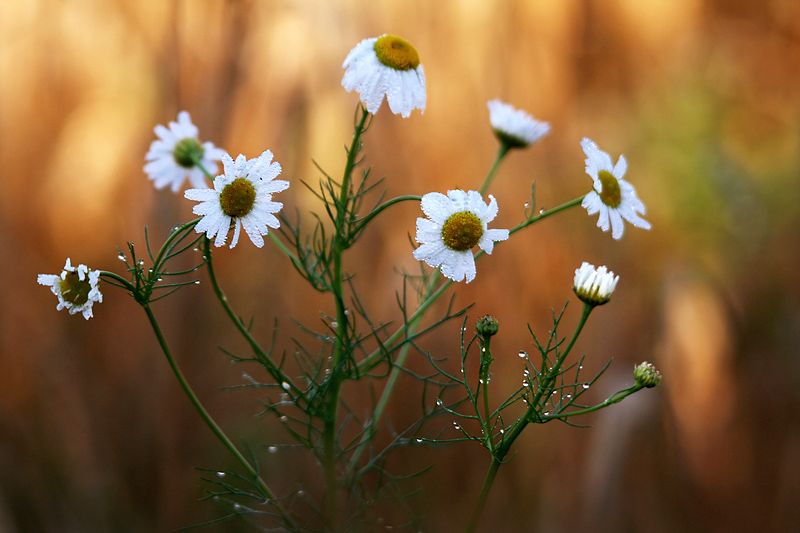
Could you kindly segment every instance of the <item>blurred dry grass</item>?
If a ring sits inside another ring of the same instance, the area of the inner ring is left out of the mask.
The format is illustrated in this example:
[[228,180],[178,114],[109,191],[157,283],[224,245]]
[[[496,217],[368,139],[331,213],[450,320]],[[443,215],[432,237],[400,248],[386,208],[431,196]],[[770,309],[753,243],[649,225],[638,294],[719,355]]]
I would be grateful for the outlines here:
[[[629,177],[649,209],[652,232],[629,229],[620,243],[594,228],[594,221],[578,210],[537,226],[480,263],[477,281],[458,288],[457,302],[501,318],[494,373],[498,387],[514,388],[522,370],[514,353],[527,347],[525,324],[546,333],[551,309],[569,299],[572,270],[583,260],[606,264],[622,276],[614,302],[594,315],[579,346],[595,368],[616,359],[595,399],[629,383],[632,363],[652,359],[666,375],[662,384],[588,420],[595,428],[580,431],[553,424],[533,429],[520,440],[516,457],[499,474],[485,516],[486,531],[791,531],[800,523],[800,285],[797,280],[800,252],[800,4],[793,0],[569,1],[245,1],[5,0],[0,6],[0,266],[2,274],[0,333],[0,531],[167,531],[216,517],[215,506],[196,502],[202,494],[194,466],[224,468],[231,463],[180,394],[135,304],[109,288],[90,323],[55,311],[52,294],[35,284],[36,273],[56,272],[67,256],[97,268],[118,270],[115,247],[131,240],[141,244],[145,223],[158,241],[175,223],[191,216],[189,202],[153,190],[140,169],[155,124],[172,120],[179,109],[189,109],[203,136],[231,152],[255,156],[269,147],[294,185],[281,198],[291,210],[317,207],[298,180],[316,181],[312,159],[336,176],[340,171],[356,98],[341,89],[341,60],[360,39],[390,31],[405,36],[419,49],[428,77],[428,110],[405,121],[381,109],[366,140],[368,162],[392,196],[479,185],[495,153],[485,102],[497,96],[552,123],[553,133],[533,149],[509,156],[495,183],[500,228],[518,222],[531,179],[536,179],[539,205],[553,206],[588,190],[579,139],[589,135],[615,157],[622,151],[629,160]],[[282,438],[270,423],[257,420],[255,397],[218,388],[241,383],[241,368],[231,366],[217,348],[240,346],[202,285],[157,306],[170,340],[195,388],[232,435],[257,443]],[[314,324],[329,303],[308,292],[281,257],[245,244],[217,255],[225,287],[241,315],[255,313],[264,339],[276,315]],[[488,459],[476,446],[400,453],[396,466],[401,471],[436,462],[419,505],[424,531],[457,531],[474,502]],[[396,269],[414,269],[408,241],[419,209],[401,205],[368,232],[349,265],[361,287],[386,287],[368,304],[377,317],[396,318],[392,291],[400,286]],[[288,490],[293,469],[311,468],[267,455],[261,458],[268,476]],[[415,385],[409,382],[390,415],[399,423],[413,416]],[[436,354],[452,353],[457,327],[451,339],[429,341]],[[297,333],[283,318],[282,341]],[[565,321],[573,325],[578,310],[570,308]]]

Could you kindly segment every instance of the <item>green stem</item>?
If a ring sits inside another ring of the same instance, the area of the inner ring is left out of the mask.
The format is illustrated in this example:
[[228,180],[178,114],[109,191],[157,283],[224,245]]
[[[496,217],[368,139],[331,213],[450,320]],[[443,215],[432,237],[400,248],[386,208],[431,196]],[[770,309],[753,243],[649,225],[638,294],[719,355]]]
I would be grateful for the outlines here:
[[160,249],[153,262],[153,270],[157,272],[160,271],[161,263],[165,254],[170,250],[172,242],[181,234],[186,231],[195,226],[203,218],[201,217],[189,222],[182,224],[172,231]]
[[581,204],[585,196],[584,195],[569,201],[554,208],[546,211],[542,211],[539,215],[529,218],[510,230],[510,235],[511,235],[533,224],[553,215],[570,208]]
[[[483,396],[484,420],[480,423],[483,427],[485,441],[490,452],[494,452],[494,442],[492,436],[492,431],[491,414],[489,408],[489,363],[481,362],[479,383],[483,388]],[[487,336],[486,341],[485,352],[481,354],[481,358],[486,357],[491,361],[491,354],[489,348],[489,339]]]
[[290,387],[287,391],[295,395],[297,401],[301,400],[305,401],[305,397],[303,391],[296,386],[282,371],[272,360],[269,353],[265,352],[260,345],[252,335],[246,326],[233,310],[226,296],[222,290],[219,284],[214,271],[212,254],[210,246],[210,239],[204,238],[204,254],[207,269],[212,288],[217,298],[220,302],[229,318],[248,343],[275,380],[282,384],[283,387]]
[[479,519],[488,497],[491,488],[498,470],[503,461],[494,456],[486,475],[475,507],[466,530],[467,533],[472,533],[476,530]]
[[493,179],[498,168],[501,162],[510,149],[510,147],[507,143],[501,142],[497,155],[493,164],[484,180],[484,181],[479,190],[480,194],[484,195]]
[[421,201],[421,197],[417,195],[404,195],[392,199],[377,207],[361,220],[354,229],[354,233],[360,232],[370,221],[387,208],[398,203],[405,201]]
[[336,449],[336,433],[340,391],[344,378],[342,370],[349,346],[348,319],[344,296],[344,281],[342,263],[342,256],[349,244],[344,234],[345,220],[350,204],[350,192],[352,173],[355,167],[357,154],[360,150],[361,137],[370,114],[360,103],[358,109],[361,115],[356,124],[344,171],[339,198],[336,207],[335,233],[333,247],[333,273],[332,288],[336,309],[336,337],[334,343],[332,364],[326,401],[326,409],[323,422],[323,459],[326,483],[324,511],[328,528],[332,530],[338,530],[338,500],[337,496],[338,482],[336,471],[337,454]]
[[541,417],[542,421],[546,421],[558,419],[562,420],[571,417],[590,413],[620,402],[628,396],[646,387],[638,383],[631,387],[617,392],[613,394],[603,402],[597,405],[583,409],[569,412],[570,413],[560,413],[555,415],[543,416]]
[[177,364],[149,304],[142,304],[160,346],[177,380],[192,404],[209,428],[253,479],[260,491],[270,503],[274,505],[287,523],[296,526],[294,521],[277,501],[272,491],[261,478],[257,471],[240,452],[206,410],[184,376]]
[[533,399],[529,401],[529,406],[525,414],[516,422],[511,431],[502,440],[493,453],[492,461],[485,477],[479,498],[469,523],[467,531],[474,531],[496,475],[499,468],[514,442],[536,414],[540,420],[542,408],[538,405],[545,393],[550,390],[551,385],[555,380],[562,365],[575,343],[593,308],[589,304],[584,304],[582,315],[579,323],[567,347],[559,356],[554,365],[540,383],[538,390]]

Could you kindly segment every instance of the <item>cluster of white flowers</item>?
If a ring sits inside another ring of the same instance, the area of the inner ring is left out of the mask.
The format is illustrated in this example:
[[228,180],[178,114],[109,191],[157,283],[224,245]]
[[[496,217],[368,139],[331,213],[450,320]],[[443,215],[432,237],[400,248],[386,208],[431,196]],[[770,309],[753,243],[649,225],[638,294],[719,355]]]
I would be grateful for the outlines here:
[[[168,186],[176,193],[187,177],[194,187],[185,191],[185,198],[199,202],[192,211],[202,217],[194,229],[213,239],[216,247],[224,246],[231,228],[234,232],[230,247],[236,246],[242,227],[255,246],[261,247],[270,228],[279,229],[280,222],[276,215],[284,204],[273,201],[273,195],[289,188],[289,181],[276,179],[282,170],[268,150],[251,161],[241,154],[235,159],[209,142],[199,143],[197,128],[185,110],[167,127],[158,124],[154,130],[157,136],[146,155],[145,171],[158,190]],[[486,226],[498,215],[497,202],[491,194],[487,205],[477,191],[451,190],[446,193],[431,192],[422,196],[421,207],[427,218],[417,218],[416,239],[420,246],[412,252],[415,258],[441,270],[443,275],[455,281],[472,281],[477,273],[472,249],[476,246],[490,254],[495,243],[509,238],[508,229],[490,229]],[[408,117],[415,108],[424,112],[426,101],[425,73],[416,49],[402,38],[391,35],[362,40],[345,58],[342,84],[347,91],[356,90],[369,113],[377,113],[385,96],[392,113]],[[586,171],[593,180],[593,190],[583,198],[582,205],[590,215],[599,213],[598,226],[604,231],[611,229],[614,239],[622,238],[625,220],[637,227],[649,229],[651,225],[642,218],[645,208],[631,184],[623,179],[627,166],[623,155],[614,166],[610,156],[585,137],[581,143],[586,156]],[[74,270],[68,261],[61,276],[39,275],[39,283],[50,286],[59,299],[59,309],[66,308],[72,313],[81,312],[89,318],[93,301],[103,301],[97,285],[99,273],[90,271],[83,265]],[[527,147],[550,132],[550,124],[536,120],[526,112],[498,100],[488,101],[492,130],[506,149]],[[599,298],[613,290],[616,280],[610,281],[605,272],[589,275],[586,262],[576,274],[575,288],[579,295],[591,290]],[[71,273],[78,275],[77,283],[84,283],[91,288],[76,295],[67,280]],[[220,160],[223,165],[223,173],[213,178]],[[206,178],[213,180],[213,188],[207,187]]]

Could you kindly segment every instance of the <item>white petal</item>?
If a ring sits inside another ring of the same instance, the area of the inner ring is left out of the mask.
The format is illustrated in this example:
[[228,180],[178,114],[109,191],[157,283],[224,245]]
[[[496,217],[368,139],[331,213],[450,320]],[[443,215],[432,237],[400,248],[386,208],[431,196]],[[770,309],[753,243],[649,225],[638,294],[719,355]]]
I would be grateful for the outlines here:
[[622,178],[625,174],[627,169],[627,162],[624,155],[620,155],[617,163],[613,170],[612,175],[618,179],[618,180]]
[[618,210],[614,209],[607,209],[608,215],[610,219],[612,231],[612,237],[618,240],[622,237],[624,230],[624,223],[622,218]]
[[423,195],[421,202],[421,207],[426,216],[441,226],[443,225],[450,216],[457,211],[454,207],[452,202],[448,196],[438,192],[433,192]]

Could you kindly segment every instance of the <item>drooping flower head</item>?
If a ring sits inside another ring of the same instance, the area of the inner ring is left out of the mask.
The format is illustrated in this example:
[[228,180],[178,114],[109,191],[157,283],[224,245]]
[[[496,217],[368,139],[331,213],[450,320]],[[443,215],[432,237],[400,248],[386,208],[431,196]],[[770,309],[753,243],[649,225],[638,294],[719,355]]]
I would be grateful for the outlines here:
[[426,91],[424,70],[416,50],[411,44],[399,37],[392,35],[384,35],[380,37],[363,40],[350,51],[343,64],[343,68],[347,69],[341,83],[348,92],[354,89],[360,94],[361,101],[365,104],[368,112],[375,114],[381,105],[385,94],[392,113],[408,117],[415,107],[424,112],[426,101]]
[[575,270],[573,289],[578,298],[588,305],[594,306],[603,305],[609,301],[618,281],[619,276],[615,276],[613,272],[607,270],[607,267],[601,266],[595,269],[594,265],[587,262],[583,262],[580,268]]
[[67,309],[71,315],[81,312],[86,321],[93,316],[92,307],[94,302],[102,302],[102,295],[98,286],[100,271],[93,271],[83,264],[73,267],[68,257],[60,275],[39,274],[36,281],[42,285],[49,286],[51,290],[58,298],[57,310]]
[[524,148],[536,142],[550,132],[550,123],[538,121],[525,111],[516,109],[512,106],[496,99],[487,103],[490,114],[490,123],[498,140],[509,148]]
[[495,218],[498,212],[497,202],[493,196],[489,195],[490,201],[488,205],[484,202],[480,193],[476,191],[451,190],[445,195],[434,191],[422,196],[421,207],[427,218],[416,218],[416,240],[420,245],[414,252],[414,257],[435,268],[440,266],[443,275],[455,281],[462,281],[465,277],[468,284],[477,275],[472,248],[478,246],[488,254],[492,253],[494,242],[506,240],[509,236],[509,229],[488,229],[487,224]]
[[234,235],[229,248],[237,245],[242,225],[253,243],[258,247],[264,246],[262,235],[268,235],[268,228],[277,229],[281,224],[275,215],[282,207],[283,203],[272,201],[272,195],[289,187],[289,181],[274,179],[281,173],[281,166],[276,162],[272,162],[272,154],[268,149],[255,159],[248,160],[241,153],[235,161],[227,154],[223,154],[222,158],[224,173],[214,178],[214,189],[190,189],[185,191],[184,196],[188,199],[201,202],[193,207],[193,213],[204,216],[195,228],[198,233],[205,233],[209,239],[216,236],[215,247],[224,246],[231,224],[234,224]]
[[638,198],[632,185],[623,179],[628,164],[622,154],[619,158],[617,164],[613,165],[611,157],[600,149],[592,140],[585,138],[580,142],[586,155],[586,171],[593,180],[593,191],[587,194],[582,202],[582,206],[587,209],[588,215],[600,214],[597,224],[603,231],[608,231],[611,226],[613,239],[618,239],[622,237],[624,229],[623,219],[642,229],[651,229],[651,224],[639,216],[645,214],[645,206]]
[[177,192],[187,176],[194,188],[208,187],[202,168],[197,166],[196,161],[200,161],[201,165],[212,175],[218,171],[217,163],[225,152],[209,142],[200,143],[198,139],[198,129],[192,122],[188,112],[182,110],[178,115],[178,122],[170,122],[169,128],[157,124],[154,130],[159,139],[152,142],[145,158],[147,163],[143,168],[158,190],[170,185],[172,192]]

